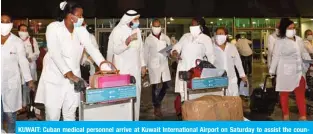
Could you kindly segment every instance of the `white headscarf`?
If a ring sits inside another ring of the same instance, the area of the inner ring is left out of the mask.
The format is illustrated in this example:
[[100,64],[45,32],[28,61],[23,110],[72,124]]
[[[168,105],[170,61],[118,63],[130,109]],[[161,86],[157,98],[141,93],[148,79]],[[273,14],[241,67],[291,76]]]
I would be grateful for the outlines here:
[[110,43],[110,40],[113,40],[112,35],[114,35],[116,30],[117,31],[118,31],[126,27],[128,27],[128,24],[133,20],[138,17],[140,17],[140,16],[136,11],[132,10],[128,10],[123,16],[118,24],[113,30],[110,35],[109,40],[108,47],[107,51],[107,55],[106,59],[109,61],[114,62],[112,61],[113,59],[113,45],[114,44]]
[[123,16],[117,26],[127,25],[129,23],[133,20],[138,17],[140,17],[140,16],[136,11],[132,10],[128,10]]

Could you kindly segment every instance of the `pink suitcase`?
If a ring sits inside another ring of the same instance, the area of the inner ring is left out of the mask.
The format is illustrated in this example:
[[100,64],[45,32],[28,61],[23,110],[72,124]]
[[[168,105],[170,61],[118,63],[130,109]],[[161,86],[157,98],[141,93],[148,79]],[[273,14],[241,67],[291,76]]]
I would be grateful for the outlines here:
[[103,61],[100,66],[104,63],[108,63],[116,70],[110,71],[99,71],[94,75],[90,76],[89,83],[90,81],[90,87],[93,88],[105,88],[112,87],[125,86],[130,84],[130,76],[129,74],[121,75],[119,74],[119,70],[117,70],[115,66],[111,63],[107,61]]

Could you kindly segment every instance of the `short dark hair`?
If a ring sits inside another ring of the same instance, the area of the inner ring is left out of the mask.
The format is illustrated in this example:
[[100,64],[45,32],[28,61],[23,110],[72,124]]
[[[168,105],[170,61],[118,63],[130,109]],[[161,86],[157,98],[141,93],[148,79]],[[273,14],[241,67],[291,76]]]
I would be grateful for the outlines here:
[[240,39],[241,35],[242,34],[238,34],[235,36],[236,40]]
[[288,18],[282,18],[280,22],[279,29],[279,35],[277,35],[281,38],[285,38],[286,36],[286,31],[289,26],[290,25],[295,23]]
[[153,19],[152,24],[155,22],[157,22],[161,23],[162,22],[158,19]]
[[73,1],[67,1],[67,3],[64,8],[64,10],[61,10],[59,6],[58,7],[58,13],[57,20],[59,21],[63,21],[63,19],[65,19],[67,15],[71,13],[73,14],[76,8],[82,8],[82,6]]
[[228,30],[224,27],[219,27],[217,28],[216,28],[215,32],[217,32],[219,30],[224,30],[226,36],[227,34],[228,36]]
[[1,16],[8,16],[10,19],[12,23],[13,21],[12,15],[11,17],[8,13],[1,13]]
[[305,38],[307,38],[307,34],[310,32],[312,32],[312,30],[311,29],[307,29],[304,34]]
[[21,27],[24,27],[22,26],[27,27],[28,30],[28,26],[24,24],[20,24],[18,27],[18,31],[20,31]]

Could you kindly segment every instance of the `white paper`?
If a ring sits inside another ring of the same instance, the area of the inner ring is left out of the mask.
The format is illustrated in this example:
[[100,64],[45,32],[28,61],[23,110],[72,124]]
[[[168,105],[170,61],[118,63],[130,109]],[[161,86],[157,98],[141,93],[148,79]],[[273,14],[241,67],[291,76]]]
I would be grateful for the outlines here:
[[220,77],[224,74],[225,70],[224,69],[220,69],[208,68],[203,68],[200,78],[205,78],[216,77]]
[[249,96],[249,85],[248,82],[246,86],[244,86],[246,83],[242,81],[241,80],[239,90],[239,94],[245,96]]
[[172,51],[173,45],[168,45],[168,46],[158,52],[165,56],[169,56],[171,49]]

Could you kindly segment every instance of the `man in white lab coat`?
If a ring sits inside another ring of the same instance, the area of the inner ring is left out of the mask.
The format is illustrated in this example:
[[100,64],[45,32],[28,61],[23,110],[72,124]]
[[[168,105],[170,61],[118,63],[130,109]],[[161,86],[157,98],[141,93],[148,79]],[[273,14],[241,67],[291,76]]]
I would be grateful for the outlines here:
[[[36,61],[39,56],[40,52],[39,49],[38,44],[35,38],[30,36],[29,34],[27,25],[23,24],[20,24],[18,28],[18,34],[19,36],[22,40],[23,41],[26,52],[26,55],[30,65],[30,69],[32,77],[34,81],[37,81],[37,68]],[[28,105],[30,104],[30,90],[26,85],[26,84],[23,84],[22,95],[23,105],[24,108]],[[22,79],[22,82],[24,83],[24,79]],[[24,110],[26,110],[25,108]]]
[[107,60],[112,61],[119,70],[121,74],[129,74],[135,77],[136,81],[137,89],[137,96],[135,104],[135,120],[139,120],[140,107],[141,85],[141,73],[144,74],[145,72],[144,51],[142,39],[141,34],[139,27],[139,19],[140,15],[134,10],[128,10],[121,19],[118,25],[115,27],[110,35],[109,40],[107,55]]
[[278,26],[279,28],[279,21],[276,25],[275,32],[274,32],[270,35],[268,37],[268,48],[267,63],[269,69],[272,61],[272,58],[274,46],[275,43],[278,38],[279,31]]
[[[81,63],[83,67],[81,69],[86,69],[87,67],[87,70],[84,70],[84,71],[88,71],[88,74],[85,79],[86,80],[88,81],[89,80],[89,76],[94,75],[95,71],[96,71],[96,67],[93,60],[89,54],[84,50],[84,51]],[[87,24],[84,25],[84,26],[88,31],[90,34],[90,39],[95,48],[99,50],[99,46],[94,35],[93,36],[94,30],[87,26]],[[82,76],[84,79],[83,73],[84,75],[83,71],[83,70],[81,70],[82,72]]]
[[170,45],[170,40],[168,36],[161,32],[161,30],[162,30],[160,21],[156,18],[152,23],[152,33],[146,38],[144,46],[145,60],[148,68],[149,74],[150,84],[152,84],[152,100],[154,107],[154,112],[155,116],[161,117],[162,116],[161,107],[162,101],[166,93],[167,88],[169,88],[168,82],[169,80],[170,82],[171,78],[169,67],[168,57],[160,53],[159,51],[165,48]]
[[[8,128],[8,133],[15,133],[16,112],[22,108],[21,77],[21,73],[25,80],[29,88],[33,90],[35,89],[34,86],[30,71],[29,64],[26,57],[24,45],[21,39],[16,36],[11,32],[13,25],[12,21],[10,16],[6,15],[1,15],[1,115],[6,119]],[[3,117],[2,119],[1,124],[3,124]]]
[[[58,20],[48,25],[46,35],[48,51],[44,58],[43,65],[43,69],[39,83],[35,100],[36,103],[43,103],[45,106],[46,120],[59,121],[61,111],[62,109],[63,120],[68,121],[75,121],[75,113],[80,101],[80,91],[75,89],[75,84],[84,84],[81,78],[80,63],[84,48],[86,49],[87,53],[91,55],[97,65],[100,66],[104,59],[99,50],[94,47],[89,37],[89,33],[86,28],[82,27],[83,19],[83,8],[78,4],[72,1],[60,3],[60,12]],[[100,68],[107,71],[110,68],[104,63]]]
[[187,84],[183,81],[179,79],[178,74],[179,71],[187,71],[196,66],[194,62],[198,59],[202,59],[206,56],[210,63],[214,64],[215,58],[214,53],[214,49],[212,43],[212,41],[210,37],[202,33],[199,21],[193,18],[192,22],[192,26],[190,26],[190,33],[187,33],[183,35],[177,44],[175,44],[171,53],[173,57],[174,57],[180,60],[179,61],[177,69],[175,87],[175,92],[180,93],[181,97],[181,101],[184,101],[185,97],[184,91],[187,90]]

